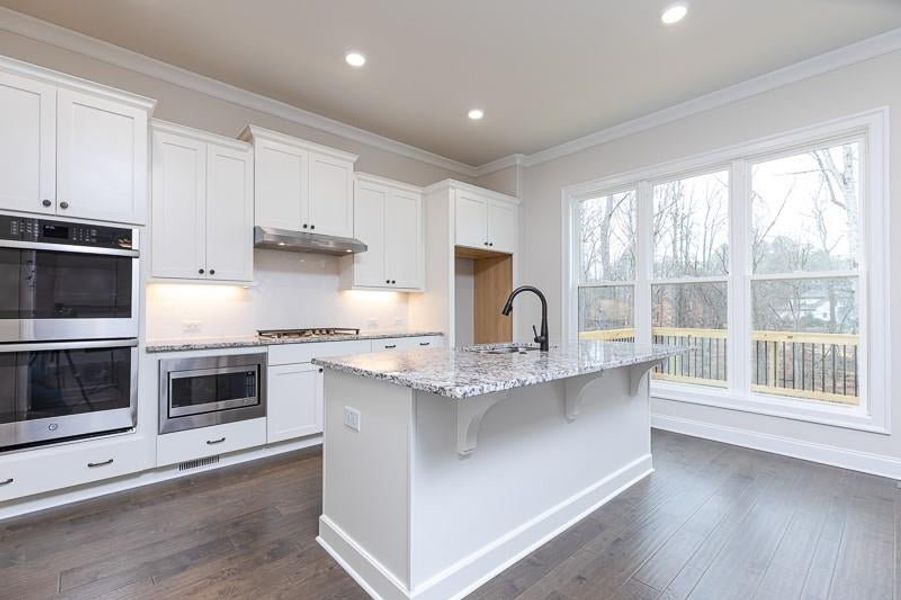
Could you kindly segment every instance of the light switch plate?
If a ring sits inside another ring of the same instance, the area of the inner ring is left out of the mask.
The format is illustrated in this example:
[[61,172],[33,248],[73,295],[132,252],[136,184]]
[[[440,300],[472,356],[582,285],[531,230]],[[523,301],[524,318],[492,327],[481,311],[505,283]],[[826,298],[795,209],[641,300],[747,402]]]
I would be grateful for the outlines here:
[[355,431],[359,432],[361,427],[361,414],[359,410],[346,406],[344,408],[344,425]]

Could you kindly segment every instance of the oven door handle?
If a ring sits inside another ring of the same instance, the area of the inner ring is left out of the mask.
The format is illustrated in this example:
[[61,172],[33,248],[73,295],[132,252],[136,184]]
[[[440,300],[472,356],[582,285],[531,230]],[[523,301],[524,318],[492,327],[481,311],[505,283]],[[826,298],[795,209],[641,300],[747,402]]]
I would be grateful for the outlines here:
[[10,248],[26,250],[38,250],[113,256],[120,256],[136,258],[139,256],[139,251],[134,249],[105,248],[64,244],[59,244],[40,242],[28,242],[16,240],[0,240],[0,248]]
[[65,350],[99,349],[108,348],[136,347],[139,344],[137,339],[119,339],[115,340],[94,340],[54,342],[20,343],[0,344],[0,354],[4,353],[46,351]]

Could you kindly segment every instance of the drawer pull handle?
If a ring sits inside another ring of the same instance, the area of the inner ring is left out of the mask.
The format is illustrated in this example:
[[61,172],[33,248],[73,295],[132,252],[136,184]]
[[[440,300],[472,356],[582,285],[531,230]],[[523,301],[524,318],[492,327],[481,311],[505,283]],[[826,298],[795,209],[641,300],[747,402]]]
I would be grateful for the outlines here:
[[14,478],[8,478],[7,480],[0,482],[0,486],[4,486],[12,484],[14,482]]
[[222,437],[216,440],[207,440],[206,443],[208,445],[216,445],[222,443],[226,441],[226,437]]
[[108,460],[100,462],[93,462],[86,464],[90,468],[96,468],[106,466],[113,464],[114,460],[113,458],[108,459]]
[[420,342],[419,345],[422,346],[429,346],[430,344],[430,342]]
[[397,345],[395,344],[391,344],[389,345],[385,345],[384,348],[387,349],[393,349],[397,347]]

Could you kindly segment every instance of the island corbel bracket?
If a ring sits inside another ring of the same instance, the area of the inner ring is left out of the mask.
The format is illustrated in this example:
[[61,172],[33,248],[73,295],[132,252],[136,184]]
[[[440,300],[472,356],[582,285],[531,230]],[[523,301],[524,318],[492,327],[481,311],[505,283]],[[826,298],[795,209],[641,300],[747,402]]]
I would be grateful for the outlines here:
[[456,415],[457,435],[457,452],[460,458],[470,457],[476,448],[479,429],[484,415],[497,403],[509,397],[510,391],[495,392],[461,399],[457,401]]
[[565,380],[564,385],[564,408],[566,420],[571,423],[576,420],[580,413],[581,403],[585,390],[590,383],[603,376],[605,372],[601,371],[599,372],[585,375]]
[[637,395],[644,376],[656,366],[664,364],[667,359],[664,358],[636,364],[632,365],[629,370],[630,380],[630,392],[633,397]]

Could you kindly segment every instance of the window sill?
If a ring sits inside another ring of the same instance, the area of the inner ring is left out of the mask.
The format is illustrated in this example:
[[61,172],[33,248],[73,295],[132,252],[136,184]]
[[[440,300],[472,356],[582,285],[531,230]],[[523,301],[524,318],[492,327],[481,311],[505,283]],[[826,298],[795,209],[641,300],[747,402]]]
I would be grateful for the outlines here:
[[826,405],[817,405],[810,401],[773,397],[756,393],[737,394],[729,390],[677,384],[667,382],[651,381],[650,396],[661,399],[768,416],[887,435],[891,432],[884,424],[876,419],[863,407],[850,407]]

